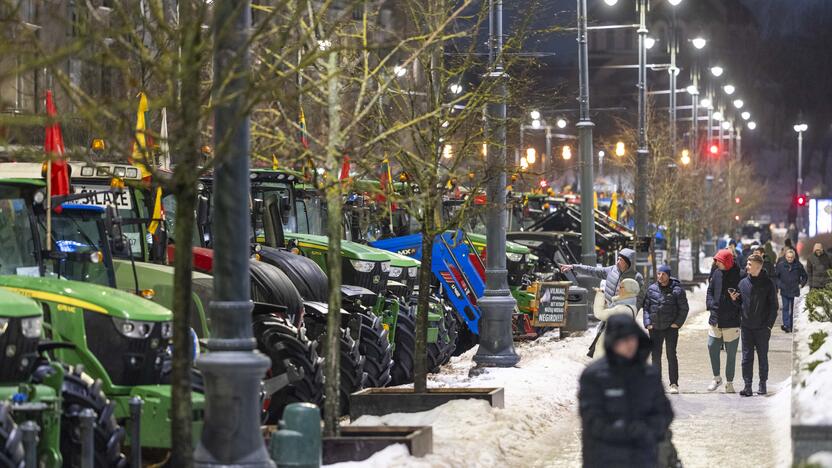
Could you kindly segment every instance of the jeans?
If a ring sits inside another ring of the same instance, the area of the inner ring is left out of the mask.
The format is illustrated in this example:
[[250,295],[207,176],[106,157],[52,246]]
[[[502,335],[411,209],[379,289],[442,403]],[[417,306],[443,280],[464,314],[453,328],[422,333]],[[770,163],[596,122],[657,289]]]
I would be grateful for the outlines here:
[[720,376],[720,353],[723,343],[725,347],[727,356],[725,370],[725,378],[726,382],[732,382],[735,374],[736,359],[736,355],[739,342],[739,338],[732,341],[725,341],[721,338],[710,336],[708,338],[708,348],[713,374],[716,377]]
[[783,324],[786,329],[790,330],[792,329],[795,297],[788,297],[784,295],[781,295],[782,304]]
[[670,327],[664,330],[649,330],[649,334],[652,341],[652,348],[651,352],[653,365],[658,369],[661,377],[662,369],[662,347],[666,344],[670,385],[678,385],[678,362],[676,350],[678,341],[679,329]]
[[742,372],[744,381],[746,386],[751,386],[753,378],[754,353],[756,352],[759,362],[759,378],[760,382],[766,382],[768,377],[768,354],[769,342],[771,335],[771,330],[767,328],[759,329],[753,329],[741,328],[742,350]]

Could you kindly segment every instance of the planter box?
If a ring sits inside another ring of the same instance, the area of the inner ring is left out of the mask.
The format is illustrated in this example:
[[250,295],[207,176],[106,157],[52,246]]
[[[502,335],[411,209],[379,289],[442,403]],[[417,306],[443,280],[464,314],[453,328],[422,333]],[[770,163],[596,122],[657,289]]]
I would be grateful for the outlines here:
[[322,460],[324,465],[349,461],[362,461],[391,445],[398,444],[404,444],[412,456],[421,457],[432,453],[432,428],[427,426],[347,426],[341,428],[341,435],[337,437],[323,437],[322,442]]
[[373,388],[365,389],[350,395],[350,416],[352,420],[364,415],[371,415],[378,416],[393,413],[412,413],[430,410],[450,401],[464,399],[475,399],[487,401],[494,408],[504,408],[504,391],[502,387],[496,388],[436,388],[428,389],[426,393],[415,393],[413,389],[403,388]]
[[812,454],[823,451],[832,451],[832,427],[828,426],[820,426],[792,425],[791,432],[793,447],[793,463],[798,464],[807,460]]

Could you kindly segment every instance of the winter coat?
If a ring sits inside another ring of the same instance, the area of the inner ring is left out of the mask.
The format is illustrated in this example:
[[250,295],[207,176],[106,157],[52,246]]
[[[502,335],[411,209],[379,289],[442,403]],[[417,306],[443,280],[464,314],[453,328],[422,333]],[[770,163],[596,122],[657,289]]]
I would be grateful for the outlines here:
[[781,295],[792,298],[800,296],[800,290],[806,283],[808,279],[808,275],[802,264],[796,260],[790,264],[787,260],[777,264],[775,271],[774,279],[776,287],[780,290]]
[[674,324],[680,327],[684,324],[689,310],[686,293],[677,279],[671,278],[668,286],[662,286],[657,282],[650,285],[647,290],[643,307],[644,311],[643,319],[645,327],[651,326],[656,330],[665,330]]
[[738,305],[731,300],[727,289],[732,288],[737,289],[740,279],[740,271],[735,263],[731,268],[723,271],[713,267],[709,280],[706,298],[706,306],[710,313],[709,324],[720,328],[735,328],[740,326],[740,313]]
[[809,277],[809,284],[810,288],[823,288],[829,283],[829,278],[827,272],[832,266],[832,259],[825,251],[819,256],[813,253],[808,257],[806,269]]
[[[638,319],[637,297],[633,296],[623,298],[619,296],[614,296],[611,303],[608,307],[601,296],[596,294],[593,311],[594,316],[602,322],[607,322],[610,317],[614,315],[628,315],[634,319]],[[606,325],[604,325],[598,333],[597,343],[593,357],[598,358],[604,356],[604,345]]]
[[747,276],[740,281],[738,288],[740,295],[736,302],[741,308],[741,328],[756,330],[766,328],[771,329],[774,325],[777,318],[778,308],[778,303],[775,285],[765,272],[761,271],[757,277]]
[[617,295],[620,281],[626,278],[631,278],[636,280],[640,287],[637,303],[637,307],[641,309],[644,298],[644,281],[642,275],[635,270],[636,253],[632,249],[624,248],[619,252],[619,256],[623,256],[629,260],[629,267],[625,272],[620,272],[616,264],[606,267],[597,267],[582,265],[573,265],[573,268],[576,273],[595,277],[605,280],[604,297],[607,304],[611,303],[613,297]]
[[768,258],[766,257],[763,264],[763,268],[767,273],[770,277],[774,277],[776,274],[776,270],[775,266],[773,262],[768,260]]
[[[625,467],[648,468],[657,467],[658,445],[664,438],[673,419],[673,411],[664,390],[658,370],[645,362],[651,350],[650,340],[629,315],[612,315],[607,323],[607,332],[604,343],[606,356],[591,363],[581,374],[579,388],[579,408],[582,424],[583,466],[589,468]],[[639,346],[636,358],[627,361],[611,352],[612,346],[617,339],[634,334],[638,336]]]

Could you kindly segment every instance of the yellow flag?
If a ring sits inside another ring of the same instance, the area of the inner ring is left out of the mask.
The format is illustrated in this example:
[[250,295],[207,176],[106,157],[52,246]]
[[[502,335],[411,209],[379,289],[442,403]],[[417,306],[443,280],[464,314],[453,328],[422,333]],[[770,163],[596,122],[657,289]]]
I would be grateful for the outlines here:
[[593,191],[593,197],[594,209],[597,210],[598,210],[598,199],[597,192]]
[[155,236],[157,230],[161,223],[164,218],[164,214],[162,206],[162,191],[161,187],[157,187],[156,194],[152,216],[152,221],[148,227],[148,231]]
[[277,157],[273,153],[272,158],[272,170],[278,170],[279,168],[279,163]]
[[143,92],[139,92],[139,103],[137,111],[137,116],[135,132],[135,136],[131,158],[134,165],[136,165],[140,170],[143,178],[147,177],[151,175],[147,168],[147,160],[148,151],[146,139],[146,120],[145,115],[148,109],[147,97]]
[[617,192],[613,192],[611,199],[611,203],[610,207],[609,216],[613,219],[617,221],[618,215],[618,199]]

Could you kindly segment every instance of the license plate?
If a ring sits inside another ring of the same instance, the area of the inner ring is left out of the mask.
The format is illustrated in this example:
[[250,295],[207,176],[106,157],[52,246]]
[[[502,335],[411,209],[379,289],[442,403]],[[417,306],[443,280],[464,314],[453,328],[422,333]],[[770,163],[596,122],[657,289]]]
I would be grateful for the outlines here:
[[[120,193],[115,193],[109,192],[103,193],[99,193],[94,196],[73,201],[73,203],[83,204],[104,207],[112,205],[119,209],[131,210],[133,207],[131,197],[128,190],[124,190]],[[107,186],[98,186],[82,185],[74,184],[73,189],[74,193],[102,192],[110,188]]]

